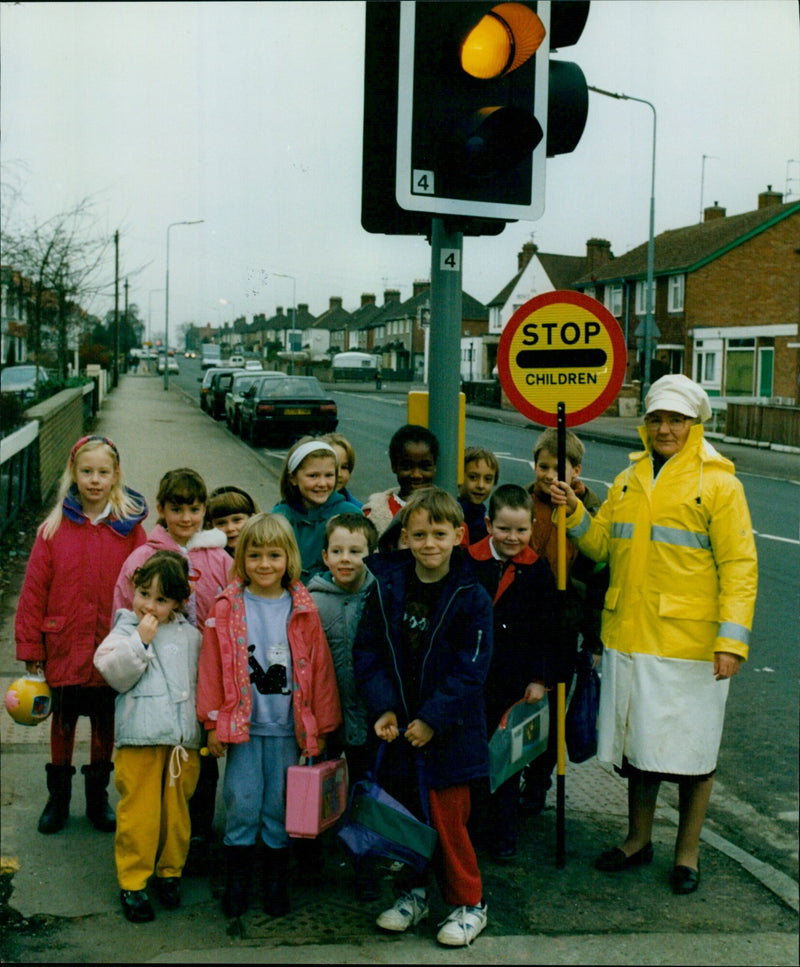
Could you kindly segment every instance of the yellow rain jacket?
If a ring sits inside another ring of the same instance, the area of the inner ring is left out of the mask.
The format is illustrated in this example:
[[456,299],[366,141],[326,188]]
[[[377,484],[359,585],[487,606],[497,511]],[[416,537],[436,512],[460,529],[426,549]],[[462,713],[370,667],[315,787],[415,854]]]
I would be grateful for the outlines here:
[[[714,652],[728,652],[747,658],[757,587],[757,561],[752,526],[744,492],[731,463],[704,439],[702,425],[695,425],[682,449],[665,463],[654,481],[650,449],[630,455],[631,466],[617,477],[596,517],[589,516],[581,503],[567,519],[567,534],[590,559],[609,562],[610,584],[605,600],[601,634],[605,647],[602,668],[598,758],[620,766],[624,755],[639,770],[699,776],[715,770],[729,683],[713,679]],[[646,431],[641,426],[640,434],[649,448]]]

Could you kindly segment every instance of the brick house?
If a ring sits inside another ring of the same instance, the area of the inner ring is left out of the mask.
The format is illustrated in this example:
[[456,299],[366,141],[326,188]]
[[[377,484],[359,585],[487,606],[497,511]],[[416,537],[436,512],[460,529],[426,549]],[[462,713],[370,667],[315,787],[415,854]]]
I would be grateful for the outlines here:
[[524,244],[517,257],[517,272],[488,304],[488,332],[482,343],[483,361],[482,376],[475,378],[485,378],[494,372],[500,335],[514,312],[535,296],[551,291],[576,288],[575,281],[586,273],[595,270],[613,257],[609,241],[593,237],[586,242],[586,256],[573,256],[540,252],[536,243],[530,242]]
[[345,350],[348,346],[348,332],[352,317],[351,313],[342,307],[342,298],[338,296],[332,296],[329,300],[329,308],[315,319],[311,327],[304,331],[303,340],[303,345],[310,350],[312,359],[324,358],[331,353]]
[[[716,202],[706,209],[701,223],[660,233],[654,240],[654,316],[658,332],[652,375],[654,379],[666,372],[682,372],[700,382],[711,396],[741,401],[774,400],[793,402],[798,400],[800,301],[800,202],[783,203],[782,195],[769,189],[759,195],[757,210],[729,216]],[[602,302],[621,323],[629,350],[629,376],[635,375],[636,331],[646,312],[647,247],[645,243],[617,258],[612,257],[576,278],[572,285]]]
[[[430,282],[426,280],[414,280],[411,298],[401,302],[399,290],[387,289],[384,294],[384,305],[377,312],[372,311],[361,332],[366,334],[366,339],[359,338],[359,349],[381,354],[383,368],[413,379],[425,379],[430,313]],[[466,292],[462,292],[462,315],[461,332],[462,366],[472,338],[477,338],[479,342],[488,329],[488,309]]]

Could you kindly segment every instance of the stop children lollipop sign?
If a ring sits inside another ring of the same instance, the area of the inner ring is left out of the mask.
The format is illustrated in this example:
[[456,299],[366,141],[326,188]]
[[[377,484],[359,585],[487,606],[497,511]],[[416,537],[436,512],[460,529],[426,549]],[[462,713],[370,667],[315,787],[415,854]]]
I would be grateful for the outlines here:
[[578,292],[562,290],[543,294],[531,299],[515,312],[504,329],[499,343],[497,362],[500,382],[509,400],[518,411],[533,421],[549,427],[558,426],[558,405],[563,402],[566,426],[578,426],[600,416],[614,400],[623,382],[627,355],[623,333],[613,315],[599,302]]

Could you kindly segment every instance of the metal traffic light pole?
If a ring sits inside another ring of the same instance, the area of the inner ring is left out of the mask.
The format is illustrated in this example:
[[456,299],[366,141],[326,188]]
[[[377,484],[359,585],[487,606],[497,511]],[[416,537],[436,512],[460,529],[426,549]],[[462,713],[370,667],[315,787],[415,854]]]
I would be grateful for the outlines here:
[[460,351],[462,312],[462,274],[463,232],[451,230],[443,218],[433,217],[432,221],[431,250],[430,327],[429,406],[428,426],[439,442],[439,457],[437,463],[436,484],[451,493],[457,493],[459,453],[459,438]]

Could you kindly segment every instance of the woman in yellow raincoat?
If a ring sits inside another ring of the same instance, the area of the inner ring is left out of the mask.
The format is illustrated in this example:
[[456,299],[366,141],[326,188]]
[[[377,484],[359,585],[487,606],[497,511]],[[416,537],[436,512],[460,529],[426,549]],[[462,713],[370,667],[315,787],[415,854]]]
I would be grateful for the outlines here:
[[699,840],[712,787],[730,679],[747,657],[757,586],[757,562],[752,526],[744,492],[731,464],[704,439],[702,422],[712,415],[706,391],[683,375],[667,375],[656,381],[646,397],[644,425],[640,430],[646,451],[632,454],[629,468],[616,478],[602,507],[592,518],[565,482],[552,487],[553,504],[567,504],[567,534],[590,559],[609,562],[610,582],[603,613],[602,638],[605,645],[600,706],[598,759],[613,763],[628,780],[629,828],[623,844],[600,854],[594,866],[609,873],[652,862],[651,832],[660,781],[676,781],[679,786],[679,825],[670,882],[674,893],[693,893],[699,882]]

